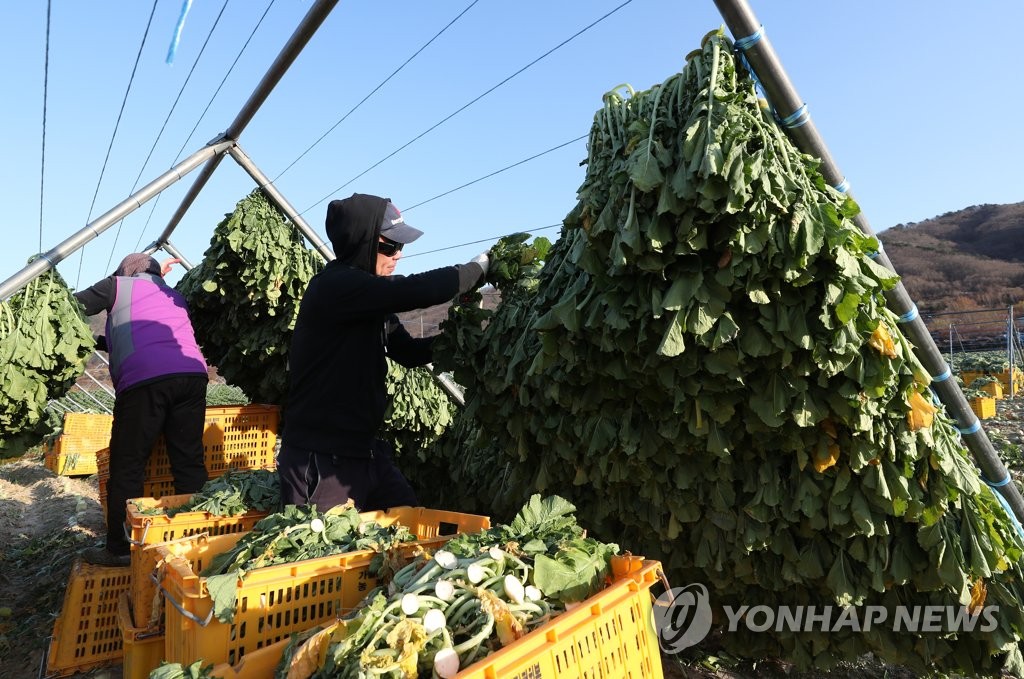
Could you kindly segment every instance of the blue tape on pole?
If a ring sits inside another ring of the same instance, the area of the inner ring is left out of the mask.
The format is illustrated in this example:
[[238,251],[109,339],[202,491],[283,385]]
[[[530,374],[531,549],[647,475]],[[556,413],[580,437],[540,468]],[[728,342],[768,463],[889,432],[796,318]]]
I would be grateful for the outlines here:
[[847,193],[849,189],[850,185],[847,179],[844,177],[842,181],[837,185],[834,186],[835,189],[843,193]]
[[944,372],[937,376],[933,376],[933,381],[937,382],[941,382],[945,381],[951,377],[951,371],[947,364],[947,366]]
[[752,46],[761,40],[763,36],[763,24],[757,31],[749,36],[735,40],[734,44],[738,49],[743,50],[749,49]]
[[958,428],[959,432],[964,435],[968,435],[976,433],[981,430],[980,421],[976,418],[971,425],[965,428]]
[[919,315],[918,309],[915,304],[909,311],[903,314],[898,317],[898,322],[902,324],[914,321]]
[[166,59],[166,63],[170,64],[173,62],[184,26],[186,18],[192,4],[192,0],[185,0],[177,23],[175,27],[171,42]]
[[1011,482],[1011,478],[1008,476],[1001,481],[997,482],[992,482],[985,479],[985,483],[991,487],[996,488],[1005,486]]
[[804,104],[795,111],[781,120],[781,124],[790,129],[799,127],[807,123],[810,119],[810,118],[806,104]]
[[[997,487],[992,484],[987,484],[993,488],[992,492],[999,502],[1016,528],[1020,537],[1024,538],[1024,527],[1017,518],[1009,504],[1003,496],[1002,493],[995,489]],[[1010,479],[1008,477],[1005,481],[998,484],[998,488],[1009,483]]]

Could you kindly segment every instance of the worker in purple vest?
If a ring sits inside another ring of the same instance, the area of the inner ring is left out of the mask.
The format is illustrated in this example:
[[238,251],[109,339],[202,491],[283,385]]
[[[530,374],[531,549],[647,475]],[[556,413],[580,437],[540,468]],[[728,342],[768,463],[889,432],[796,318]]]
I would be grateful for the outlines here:
[[109,459],[110,475],[107,487],[107,532],[105,545],[86,549],[81,556],[88,562],[103,565],[130,565],[130,546],[125,532],[126,500],[143,495],[146,466],[150,454],[161,433],[164,437],[176,493],[194,493],[207,481],[203,441],[208,376],[206,363],[195,338],[185,299],[162,279],[177,260],[169,260],[162,266],[148,254],[134,253],[125,257],[113,275],[74,295],[84,305],[87,316],[107,310],[106,335],[97,338],[99,349],[108,352],[115,397]]

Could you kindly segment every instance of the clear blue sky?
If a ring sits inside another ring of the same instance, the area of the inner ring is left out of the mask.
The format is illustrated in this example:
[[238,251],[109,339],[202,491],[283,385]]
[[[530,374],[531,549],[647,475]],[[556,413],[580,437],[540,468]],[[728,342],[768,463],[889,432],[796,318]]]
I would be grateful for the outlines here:
[[[503,234],[558,224],[575,203],[587,148],[582,140],[416,208],[410,207],[587,133],[603,93],[624,82],[643,90],[679,70],[704,34],[724,23],[712,0],[634,0],[383,162],[360,174],[616,7],[623,0],[398,0],[380,2],[341,0],[242,134],[240,144],[322,237],[326,201],[359,192],[389,196],[426,235],[409,249],[397,272],[410,273],[467,260]],[[0,176],[3,203],[0,281],[14,275],[36,251],[53,247],[216,136],[233,120],[311,5],[310,0],[275,0],[257,32],[252,32],[270,0],[194,0],[172,65],[165,62],[183,0],[159,0],[104,171],[100,175],[153,4],[150,0],[52,0],[45,127],[45,173],[41,178],[47,2],[5,3],[0,54],[4,97]],[[803,0],[750,0],[758,17],[869,221],[878,230],[978,204],[1024,201],[1022,115],[1024,98],[1013,28],[1024,24],[1024,2],[1017,0],[840,3]],[[110,272],[123,255],[150,244],[163,229],[197,175],[195,171],[124,220],[59,266],[71,286],[86,287]],[[201,260],[214,227],[255,185],[228,157],[170,238],[194,262]],[[471,4],[467,12],[289,170],[284,170],[388,76]],[[209,104],[235,58],[239,62]]]

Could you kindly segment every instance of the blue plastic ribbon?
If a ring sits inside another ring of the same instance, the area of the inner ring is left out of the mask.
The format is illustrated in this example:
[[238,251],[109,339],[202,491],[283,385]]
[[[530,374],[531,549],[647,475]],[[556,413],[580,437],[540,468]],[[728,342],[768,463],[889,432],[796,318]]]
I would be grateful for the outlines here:
[[946,370],[938,376],[933,376],[933,381],[938,382],[943,382],[951,377],[951,371],[947,364]]
[[850,185],[845,176],[842,181],[837,185],[834,186],[835,189],[843,193],[847,193],[849,189]]
[[992,483],[986,480],[984,481],[992,490],[993,494],[999,502],[1016,528],[1020,536],[1024,539],[1024,528],[1019,521],[1008,503],[1001,493],[997,489],[1010,483],[1011,479],[1008,477],[1002,481],[997,483]]
[[166,60],[167,65],[173,62],[184,26],[186,17],[192,5],[192,0],[185,0],[173,34]]
[[763,35],[763,24],[757,31],[749,36],[735,40],[734,44],[738,49],[743,50],[748,49],[762,39]]
[[898,317],[898,323],[906,323],[914,321],[919,315],[917,306],[913,305],[911,309],[907,312],[903,314]]
[[959,432],[964,435],[968,435],[976,433],[981,430],[980,421],[976,418],[971,425],[965,428],[958,428]]
[[799,127],[809,122],[810,118],[806,104],[803,104],[795,111],[781,120],[781,124],[790,129]]

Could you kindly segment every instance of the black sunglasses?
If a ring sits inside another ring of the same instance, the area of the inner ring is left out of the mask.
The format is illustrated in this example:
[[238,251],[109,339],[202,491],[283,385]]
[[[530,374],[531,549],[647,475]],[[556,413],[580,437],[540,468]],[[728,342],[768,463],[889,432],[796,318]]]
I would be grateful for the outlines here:
[[404,246],[404,244],[393,241],[382,236],[383,240],[378,243],[378,253],[385,256],[390,257],[401,251]]

